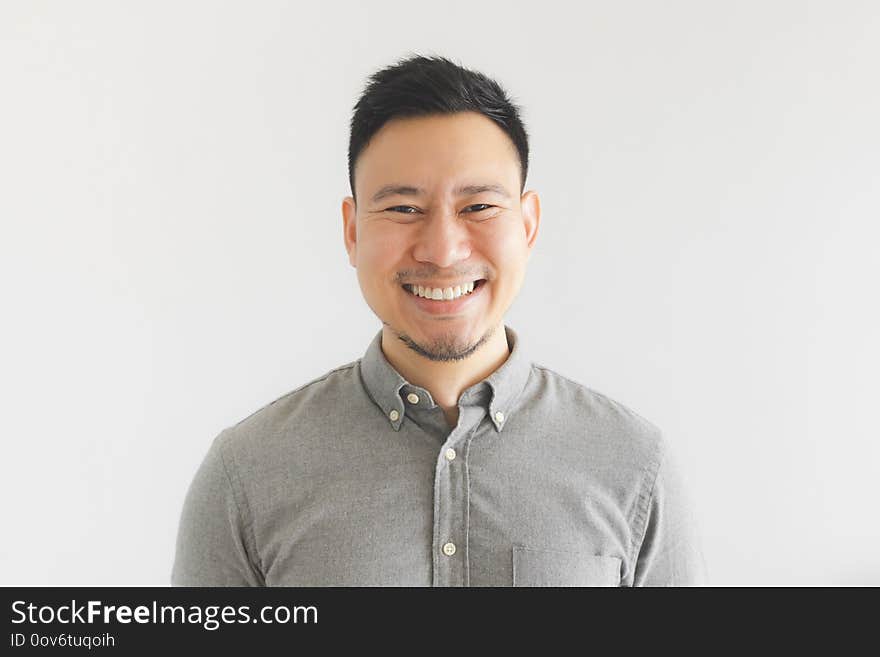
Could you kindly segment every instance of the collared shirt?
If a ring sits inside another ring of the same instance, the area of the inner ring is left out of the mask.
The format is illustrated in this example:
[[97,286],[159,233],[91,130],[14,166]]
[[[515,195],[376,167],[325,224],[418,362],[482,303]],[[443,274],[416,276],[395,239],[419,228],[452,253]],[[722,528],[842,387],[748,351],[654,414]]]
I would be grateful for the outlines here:
[[515,331],[505,325],[510,356],[495,372],[460,394],[458,422],[453,429],[427,389],[411,384],[390,365],[381,348],[381,329],[371,342],[364,356],[288,393],[223,431],[214,439],[187,492],[180,521],[171,580],[174,586],[583,586],[704,585],[706,568],[687,494],[668,441],[655,426],[621,404],[530,360]]

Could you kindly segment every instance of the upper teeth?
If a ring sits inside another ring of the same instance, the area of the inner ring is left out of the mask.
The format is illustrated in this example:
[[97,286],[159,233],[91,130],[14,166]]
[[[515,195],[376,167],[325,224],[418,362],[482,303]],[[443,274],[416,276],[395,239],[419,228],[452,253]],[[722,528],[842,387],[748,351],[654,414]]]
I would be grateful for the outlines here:
[[405,287],[411,291],[415,295],[430,299],[439,300],[451,300],[472,292],[475,285],[475,280],[464,285],[444,288],[428,288],[421,286],[414,286],[408,283]]

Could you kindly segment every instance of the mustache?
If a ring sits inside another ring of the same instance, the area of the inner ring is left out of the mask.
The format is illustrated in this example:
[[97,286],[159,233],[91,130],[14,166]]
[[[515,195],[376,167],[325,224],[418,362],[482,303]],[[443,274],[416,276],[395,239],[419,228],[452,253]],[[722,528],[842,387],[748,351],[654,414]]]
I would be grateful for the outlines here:
[[465,280],[471,281],[482,280],[488,280],[488,275],[484,272],[480,271],[468,272],[458,272],[443,274],[436,272],[424,272],[406,271],[398,274],[397,279],[399,284],[411,283],[419,281],[437,281],[441,282],[445,281],[454,282]]

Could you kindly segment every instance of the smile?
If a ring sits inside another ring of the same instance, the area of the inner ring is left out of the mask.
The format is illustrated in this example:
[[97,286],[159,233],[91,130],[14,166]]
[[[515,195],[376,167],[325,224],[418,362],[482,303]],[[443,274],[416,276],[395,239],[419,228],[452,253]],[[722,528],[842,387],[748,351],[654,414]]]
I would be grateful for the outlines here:
[[484,282],[483,278],[478,280],[454,286],[446,287],[439,287],[435,288],[412,284],[404,284],[402,287],[413,294],[424,298],[436,300],[452,300],[464,295],[471,294],[478,285]]
[[453,287],[439,288],[427,288],[423,286],[414,286],[410,284],[401,285],[401,288],[410,300],[419,309],[429,314],[440,315],[457,313],[472,305],[475,300],[483,296],[482,292],[486,282],[484,278],[470,283]]

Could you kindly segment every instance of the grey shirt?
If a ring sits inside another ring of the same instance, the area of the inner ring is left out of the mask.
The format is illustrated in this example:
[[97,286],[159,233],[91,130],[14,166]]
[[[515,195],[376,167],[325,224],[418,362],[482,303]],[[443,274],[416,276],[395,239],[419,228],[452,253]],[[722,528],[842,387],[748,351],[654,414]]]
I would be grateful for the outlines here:
[[510,355],[499,369],[461,394],[457,426],[450,431],[444,414],[426,389],[407,382],[384,357],[379,330],[363,357],[294,390],[220,432],[213,441],[188,490],[181,515],[171,579],[173,586],[585,586],[704,585],[706,568],[684,483],[667,440],[655,426],[619,403],[528,359],[515,331],[505,326]]

